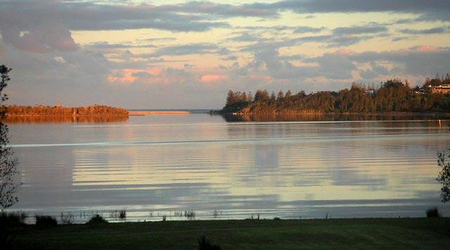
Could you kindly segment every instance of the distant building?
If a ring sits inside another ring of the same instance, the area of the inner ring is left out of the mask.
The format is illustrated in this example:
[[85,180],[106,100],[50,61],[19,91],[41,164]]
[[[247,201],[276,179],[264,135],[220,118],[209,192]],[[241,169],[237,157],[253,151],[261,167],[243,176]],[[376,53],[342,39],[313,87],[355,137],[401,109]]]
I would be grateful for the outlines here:
[[442,85],[434,86],[430,87],[432,88],[432,93],[449,94],[450,94],[450,84],[444,84]]

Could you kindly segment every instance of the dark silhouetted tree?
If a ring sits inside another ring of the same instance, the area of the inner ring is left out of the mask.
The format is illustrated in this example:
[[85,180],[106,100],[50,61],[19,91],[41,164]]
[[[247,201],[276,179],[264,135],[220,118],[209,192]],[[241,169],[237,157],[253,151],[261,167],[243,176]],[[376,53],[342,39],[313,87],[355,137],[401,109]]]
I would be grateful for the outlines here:
[[12,148],[8,146],[9,141],[8,132],[8,126],[4,122],[7,112],[7,108],[3,103],[8,99],[7,95],[2,92],[7,85],[8,81],[10,81],[9,72],[12,70],[1,64],[0,69],[1,78],[0,85],[0,96],[1,100],[0,115],[0,209],[2,210],[11,206],[15,204],[19,200],[15,194],[17,185],[14,180],[14,176],[18,173],[17,167],[18,163],[17,159],[13,155]]
[[450,162],[447,160],[450,155],[446,155],[445,152],[439,152],[438,155],[438,165],[441,169],[441,170],[438,176],[437,181],[442,184],[441,193],[441,200],[442,202],[446,202],[450,201]]

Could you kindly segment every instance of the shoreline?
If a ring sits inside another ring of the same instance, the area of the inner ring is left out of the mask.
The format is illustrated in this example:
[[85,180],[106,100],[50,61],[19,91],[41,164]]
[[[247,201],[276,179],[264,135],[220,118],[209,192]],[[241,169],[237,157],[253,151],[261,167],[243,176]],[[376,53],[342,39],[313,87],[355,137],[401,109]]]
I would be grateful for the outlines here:
[[240,116],[259,116],[280,115],[278,116],[287,115],[296,115],[300,116],[304,115],[308,116],[309,115],[323,116],[330,115],[351,115],[374,116],[391,116],[396,115],[405,116],[409,116],[413,115],[418,116],[443,116],[450,117],[450,113],[444,112],[369,112],[365,113],[365,112],[360,113],[354,112],[306,112],[300,111],[296,112],[292,111],[267,112],[221,112],[220,110],[219,114],[227,115]]
[[180,111],[175,110],[165,111],[142,111],[128,110],[128,115],[131,116],[142,116],[161,115],[189,115],[193,112],[188,111],[184,111],[180,110]]

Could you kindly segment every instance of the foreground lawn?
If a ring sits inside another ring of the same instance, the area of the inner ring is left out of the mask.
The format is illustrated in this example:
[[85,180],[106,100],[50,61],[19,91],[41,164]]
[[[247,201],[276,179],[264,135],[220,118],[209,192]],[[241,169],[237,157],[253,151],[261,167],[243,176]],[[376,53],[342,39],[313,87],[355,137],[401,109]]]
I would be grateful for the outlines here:
[[266,249],[270,250],[285,249],[432,249],[450,249],[450,219],[446,218],[421,219],[340,219],[318,220],[251,220],[229,221],[174,221],[160,222],[122,223],[93,226],[83,225],[60,225],[55,227],[41,228],[32,225],[14,229],[15,233],[13,249],[158,249],[186,249],[193,250],[198,248],[197,240],[200,234],[204,233],[215,243],[221,246],[223,250],[232,249]]

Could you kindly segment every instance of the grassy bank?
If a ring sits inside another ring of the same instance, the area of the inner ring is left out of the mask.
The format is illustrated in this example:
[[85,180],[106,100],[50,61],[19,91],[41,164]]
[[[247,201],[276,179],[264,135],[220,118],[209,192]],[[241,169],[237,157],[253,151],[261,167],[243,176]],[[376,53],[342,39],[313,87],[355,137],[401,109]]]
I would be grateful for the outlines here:
[[357,249],[448,249],[450,245],[450,219],[446,218],[418,219],[341,219],[319,220],[251,220],[229,221],[178,221],[135,223],[121,223],[92,226],[86,225],[60,225],[53,227],[37,227],[33,225],[24,226],[14,229],[14,244],[13,249],[156,249],[198,249],[198,237],[203,233],[209,237],[213,243],[220,245],[223,250],[232,249]]

